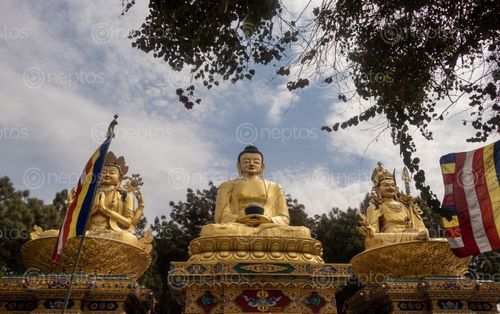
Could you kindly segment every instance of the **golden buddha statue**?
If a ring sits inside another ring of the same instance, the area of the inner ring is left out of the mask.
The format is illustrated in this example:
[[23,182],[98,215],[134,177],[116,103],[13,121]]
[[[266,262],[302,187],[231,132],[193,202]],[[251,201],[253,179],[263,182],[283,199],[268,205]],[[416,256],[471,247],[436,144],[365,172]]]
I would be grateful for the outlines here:
[[428,231],[424,224],[421,216],[422,212],[412,197],[409,195],[399,193],[393,175],[383,167],[379,162],[372,174],[372,181],[374,185],[372,191],[372,200],[367,210],[366,216],[362,214],[359,215],[361,225],[358,230],[365,238],[365,245],[366,249],[372,248],[393,243],[417,240],[429,240]]
[[190,262],[236,261],[240,262],[271,261],[292,261],[314,263],[323,263],[321,242],[312,238],[309,228],[301,226],[289,226],[290,218],[284,192],[278,184],[261,178],[265,168],[263,161],[263,155],[255,146],[249,145],[238,155],[237,164],[237,169],[241,177],[221,184],[217,194],[214,224],[210,224],[202,227],[199,237],[191,241],[189,246]]
[[201,231],[201,236],[226,235],[248,235],[298,237],[307,238],[311,237],[309,229],[304,227],[289,226],[290,220],[288,209],[283,189],[278,184],[261,178],[265,168],[263,161],[263,155],[255,146],[249,145],[238,155],[237,168],[241,178],[224,182],[219,187],[216,203],[215,216],[215,224],[205,225]]

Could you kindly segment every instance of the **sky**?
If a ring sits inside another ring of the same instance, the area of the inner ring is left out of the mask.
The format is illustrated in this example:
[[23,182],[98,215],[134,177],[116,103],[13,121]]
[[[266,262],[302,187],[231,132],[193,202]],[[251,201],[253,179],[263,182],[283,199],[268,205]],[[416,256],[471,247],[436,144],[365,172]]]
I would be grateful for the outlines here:
[[[403,165],[398,149],[392,143],[389,132],[375,136],[388,123],[383,117],[336,133],[321,132],[321,126],[348,118],[361,110],[359,104],[338,102],[338,90],[318,82],[295,95],[285,89],[286,81],[277,79],[271,80],[266,70],[252,80],[235,84],[224,82],[217,88],[206,91],[195,82],[203,102],[187,111],[178,100],[174,90],[191,85],[188,71],[176,72],[161,60],[132,47],[127,34],[141,25],[148,13],[147,1],[140,1],[125,15],[121,16],[122,4],[121,0],[55,1],[27,1],[3,0],[0,7],[0,176],[9,176],[17,189],[29,189],[32,196],[51,202],[56,192],[75,186],[86,161],[104,138],[107,126],[116,113],[119,117],[111,149],[116,155],[125,157],[130,173],[139,173],[145,182],[142,188],[146,204],[144,213],[150,222],[157,216],[170,214],[169,202],[185,200],[186,188],[207,189],[209,180],[217,184],[237,177],[236,158],[245,145],[252,143],[264,153],[266,168],[264,177],[280,184],[286,192],[304,204],[309,215],[326,213],[333,207],[357,207],[371,187],[370,175],[378,160],[400,176]],[[466,103],[458,103],[441,123],[431,123],[430,129],[434,134],[434,141],[426,141],[414,130],[421,165],[434,192],[442,199],[443,190],[438,157],[451,152],[468,151],[485,145],[466,143],[465,139],[475,134],[473,129],[462,126],[462,120],[467,119]],[[306,0],[286,0],[287,14],[298,15]],[[305,16],[309,14],[317,0],[313,2]]]

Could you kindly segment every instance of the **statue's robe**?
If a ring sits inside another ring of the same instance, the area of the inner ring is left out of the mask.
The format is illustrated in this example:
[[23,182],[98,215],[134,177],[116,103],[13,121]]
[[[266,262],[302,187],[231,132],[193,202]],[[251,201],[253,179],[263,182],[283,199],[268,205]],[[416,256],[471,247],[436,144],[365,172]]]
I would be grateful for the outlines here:
[[[224,182],[219,187],[216,204],[215,215],[215,224],[205,225],[201,231],[201,236],[242,235],[249,235],[311,238],[309,229],[305,227],[289,226],[290,220],[288,209],[283,189],[276,183],[262,179],[263,180],[253,180],[242,178]],[[264,216],[268,217],[272,222],[268,223],[263,223],[257,226],[250,226],[236,222],[239,217],[245,216],[245,208],[252,204],[258,204],[264,208]]]

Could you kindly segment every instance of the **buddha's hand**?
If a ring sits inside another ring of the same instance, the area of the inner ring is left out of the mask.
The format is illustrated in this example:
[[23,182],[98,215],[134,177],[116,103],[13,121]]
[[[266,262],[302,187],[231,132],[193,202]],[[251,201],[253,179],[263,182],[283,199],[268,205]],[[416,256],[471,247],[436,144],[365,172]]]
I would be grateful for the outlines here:
[[140,190],[133,190],[133,193],[137,200],[139,204],[143,204],[144,202],[143,196]]
[[430,237],[428,231],[429,230],[423,230],[419,232],[417,236],[417,239],[422,240],[428,241]]
[[371,226],[369,225],[367,217],[364,214],[360,213],[358,215],[359,226],[357,227],[357,231],[362,235],[365,237],[373,237],[375,234],[375,229]]
[[253,215],[247,215],[238,217],[236,220],[237,223],[240,223],[248,225],[253,226],[259,225],[263,223],[270,223],[272,222],[271,218],[263,215],[255,214],[251,214]]
[[358,228],[357,226],[357,231],[362,235],[365,237],[374,237],[375,235],[375,230],[370,226],[359,226]]
[[107,209],[109,208],[103,207],[105,208],[101,208],[100,211],[105,215],[108,217],[111,217],[112,213],[111,210]]
[[92,208],[91,213],[91,214],[95,214],[100,211],[102,211],[105,207],[105,197],[103,193],[101,192],[100,192],[97,197],[97,204]]

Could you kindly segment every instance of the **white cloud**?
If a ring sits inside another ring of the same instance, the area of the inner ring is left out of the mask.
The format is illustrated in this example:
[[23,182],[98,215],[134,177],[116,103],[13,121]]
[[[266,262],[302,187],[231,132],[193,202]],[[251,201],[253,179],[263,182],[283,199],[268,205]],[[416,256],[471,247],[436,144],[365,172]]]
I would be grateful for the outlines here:
[[[429,125],[429,129],[433,134],[433,141],[427,141],[416,128],[411,129],[411,133],[415,141],[417,149],[413,157],[420,157],[420,167],[426,171],[426,182],[441,200],[444,192],[439,162],[439,158],[448,153],[474,150],[485,145],[485,143],[469,143],[465,140],[474,135],[476,131],[470,127],[464,127],[462,123],[469,113],[462,112],[468,108],[466,100],[460,100],[451,110],[450,114],[445,117],[444,121],[434,121]],[[382,132],[389,124],[385,118],[375,118],[373,122],[362,122],[354,128],[349,128],[332,133],[330,144],[330,150],[347,152],[354,158],[358,158],[364,162],[381,161],[387,169],[395,169],[400,177],[403,165],[399,152],[399,147],[393,144],[389,128]],[[333,107],[328,119],[330,123],[341,121],[358,114],[360,109],[348,104],[337,103]],[[448,104],[442,101],[436,108],[437,113],[442,111]],[[487,142],[494,142],[494,137]]]
[[365,194],[369,192],[371,188],[368,175],[355,170],[351,172],[342,174],[336,174],[324,167],[317,166],[312,169],[285,169],[272,172],[271,179],[281,184],[287,194],[289,194],[305,205],[306,212],[311,216],[328,212],[331,208],[337,207],[344,211],[348,207],[358,208]]
[[[121,3],[93,2],[58,4],[54,3],[45,7],[23,3],[11,2],[8,10],[10,18],[3,20],[11,28],[26,28],[27,37],[23,39],[4,38],[6,44],[1,46],[2,54],[0,78],[0,128],[24,132],[23,138],[7,138],[4,131],[0,140],[0,149],[3,153],[0,173],[11,177],[17,188],[29,188],[33,195],[49,201],[57,191],[74,186],[87,159],[98,145],[96,137],[102,134],[115,113],[119,113],[119,123],[111,148],[117,155],[124,155],[132,173],[141,172],[145,182],[143,189],[146,202],[145,213],[151,221],[155,215],[168,214],[168,201],[184,199],[186,187],[204,188],[208,181],[194,180],[208,169],[217,168],[224,159],[218,155],[216,147],[203,130],[200,121],[213,113],[210,96],[204,105],[188,112],[175,99],[175,90],[182,80],[163,63],[130,46],[130,41],[123,39],[122,33],[143,19],[137,12],[147,12],[146,6],[139,4],[126,17],[119,18]],[[100,22],[109,26],[110,33],[101,33],[101,43],[92,32]],[[44,12],[53,9],[57,14]]]

